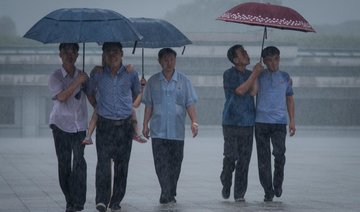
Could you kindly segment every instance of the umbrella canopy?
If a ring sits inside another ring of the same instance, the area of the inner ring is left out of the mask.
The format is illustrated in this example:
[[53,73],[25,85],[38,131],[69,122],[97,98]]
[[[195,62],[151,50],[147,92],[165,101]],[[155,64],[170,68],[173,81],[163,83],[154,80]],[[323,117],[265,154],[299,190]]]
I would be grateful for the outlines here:
[[[166,21],[161,19],[145,18],[129,18],[132,23],[137,30],[144,36],[142,40],[138,42],[137,46],[143,48],[154,48],[175,47],[179,47],[187,45],[192,43],[184,34],[173,25]],[[129,42],[127,45],[129,46]]]
[[290,8],[282,6],[269,4],[270,3],[260,3],[252,2],[240,4],[234,7],[227,11],[216,19],[229,22],[241,23],[251,25],[264,26],[282,29],[302,31],[305,32],[316,32],[307,21],[296,11]]
[[288,7],[281,6],[277,5],[273,5],[268,3],[262,3],[250,2],[246,3],[240,4],[234,7],[227,11],[222,15],[217,18],[217,20],[223,20],[221,21],[240,23],[250,25],[260,26],[264,26],[264,34],[262,44],[262,48],[263,50],[264,40],[267,36],[266,27],[269,27],[287,30],[292,30],[306,32],[316,32],[307,21],[296,11]]
[[141,40],[142,36],[133,26],[129,19],[114,11],[103,9],[75,8],[67,8],[65,9],[59,9],[50,13],[38,21],[23,37],[39,41],[43,43],[61,43],[66,42],[66,43],[105,42],[133,42]]
[[85,8],[66,8],[55,10],[39,20],[29,31],[27,31],[23,37],[39,41],[43,43],[83,43],[83,69],[84,71],[85,49],[85,42],[95,42],[99,43],[108,42],[128,42],[133,44],[135,49],[137,41],[141,40],[142,36],[133,26],[129,19],[114,11],[105,9]]
[[[186,45],[192,43],[182,32],[173,25],[166,21],[161,19],[145,18],[129,18],[135,28],[144,36],[142,40],[137,43],[137,47],[142,47],[142,77],[144,77],[144,48],[154,48],[175,47],[179,47],[184,46],[184,50]],[[130,47],[133,45],[129,42],[123,42],[123,47]]]

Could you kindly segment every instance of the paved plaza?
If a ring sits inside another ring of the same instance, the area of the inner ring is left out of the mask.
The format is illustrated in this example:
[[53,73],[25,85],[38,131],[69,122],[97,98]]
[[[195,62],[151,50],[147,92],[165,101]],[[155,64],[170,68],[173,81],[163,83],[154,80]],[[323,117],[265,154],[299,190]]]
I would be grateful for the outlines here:
[[[221,127],[206,127],[200,129],[200,135],[196,138],[187,137],[185,143],[184,159],[178,187],[177,204],[163,206],[158,203],[160,190],[154,168],[150,143],[142,144],[134,142],[130,162],[127,191],[124,199],[121,205],[124,212],[155,212],[159,211],[178,212],[185,212],[272,211],[360,211],[360,128],[299,128],[295,137],[287,137],[287,159],[285,169],[285,179],[283,187],[283,197],[275,198],[273,203],[263,203],[263,191],[258,180],[256,149],[254,145],[249,175],[249,184],[244,203],[235,203],[232,197],[228,200],[223,200],[221,196],[221,185],[219,177],[222,166],[222,155],[223,143]],[[0,138],[0,212],[56,212],[65,211],[65,201],[58,183],[56,157],[52,137],[44,138]],[[86,146],[85,153],[88,168],[87,191],[87,199],[84,212],[95,212],[95,177],[96,155],[95,145]]]

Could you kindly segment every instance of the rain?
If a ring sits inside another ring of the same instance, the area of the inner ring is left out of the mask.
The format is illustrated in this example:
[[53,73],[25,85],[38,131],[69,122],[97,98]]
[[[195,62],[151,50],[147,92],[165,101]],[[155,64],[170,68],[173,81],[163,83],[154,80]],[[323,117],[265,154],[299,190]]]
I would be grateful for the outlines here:
[[[289,73],[293,81],[297,134],[293,137],[287,137],[285,175],[283,196],[270,203],[263,203],[263,190],[260,184],[257,167],[256,145],[254,144],[249,170],[249,181],[244,203],[235,203],[232,196],[226,201],[221,196],[221,183],[219,179],[222,165],[224,139],[221,128],[222,112],[225,100],[222,77],[223,72],[232,66],[225,56],[228,48],[235,44],[242,44],[250,55],[251,63],[247,68],[251,70],[260,58],[263,27],[224,22],[215,19],[235,5],[247,1],[235,0],[158,0],[146,1],[138,0],[104,1],[90,0],[59,1],[33,0],[31,4],[25,4],[20,0],[0,0],[0,79],[0,211],[64,211],[66,203],[58,182],[57,162],[53,138],[48,123],[52,104],[47,85],[48,76],[61,65],[57,44],[45,44],[22,37],[41,17],[59,8],[100,8],[113,10],[129,18],[150,18],[163,19],[174,25],[191,40],[192,44],[173,48],[178,53],[176,67],[189,77],[194,86],[199,99],[196,107],[199,126],[199,135],[192,139],[189,118],[187,118],[184,157],[178,187],[177,204],[159,205],[160,188],[155,171],[150,141],[142,145],[134,141],[130,159],[127,190],[121,205],[123,211],[175,211],[179,212],[196,211],[357,211],[360,207],[358,196],[360,188],[359,154],[360,118],[360,16],[358,12],[360,2],[356,0],[343,1],[333,0],[302,1],[280,0],[256,1],[283,5],[295,9],[309,22],[316,32],[301,32],[268,28],[265,46],[276,45],[281,51],[280,68]],[[85,157],[87,164],[87,193],[84,211],[95,211],[95,172],[97,159],[95,145],[85,146]],[[144,48],[144,76],[147,80],[161,68],[157,60],[158,48]],[[96,65],[101,65],[101,47],[96,43],[86,43],[84,70],[88,73]],[[124,52],[124,64],[133,64],[140,77],[142,68],[142,48],[125,47]],[[142,104],[136,111],[139,125],[142,126],[144,107]],[[81,44],[76,66],[83,68]],[[88,103],[89,120],[93,110]]]

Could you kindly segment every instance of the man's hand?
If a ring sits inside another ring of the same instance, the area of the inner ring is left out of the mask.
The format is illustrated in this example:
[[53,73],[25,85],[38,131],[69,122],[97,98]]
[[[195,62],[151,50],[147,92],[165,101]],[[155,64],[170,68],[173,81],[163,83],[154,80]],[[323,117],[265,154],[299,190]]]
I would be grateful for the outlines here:
[[191,128],[193,137],[196,137],[198,133],[198,124],[194,122],[191,124]]
[[130,73],[130,72],[134,71],[134,66],[131,64],[129,64],[125,66],[126,72]]
[[142,87],[144,87],[145,86],[147,81],[146,80],[143,76],[140,81]]
[[294,136],[296,131],[295,124],[295,123],[291,121],[289,124],[289,134],[290,136]]
[[85,72],[80,72],[76,79],[77,83],[80,84],[84,83],[89,77],[88,76]]
[[257,63],[253,68],[253,73],[254,73],[256,77],[261,74],[264,69],[264,68],[261,62]]
[[148,139],[149,139],[149,133],[150,131],[148,127],[146,126],[144,126],[142,132],[144,137]]

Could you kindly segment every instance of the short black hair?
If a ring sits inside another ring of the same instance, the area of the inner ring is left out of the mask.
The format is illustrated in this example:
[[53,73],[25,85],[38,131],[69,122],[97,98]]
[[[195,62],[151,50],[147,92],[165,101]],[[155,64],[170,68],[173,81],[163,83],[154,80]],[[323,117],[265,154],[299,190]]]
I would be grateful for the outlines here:
[[60,43],[59,47],[59,51],[60,51],[65,48],[68,47],[70,47],[77,52],[79,51],[79,44],[77,43]]
[[103,52],[104,51],[109,48],[112,47],[118,47],[121,51],[122,49],[123,48],[121,43],[119,42],[104,42],[102,48]]
[[243,46],[239,44],[236,44],[234,45],[228,49],[227,56],[228,60],[232,63],[233,63],[233,60],[236,56],[237,58],[237,52],[235,52],[239,49],[245,50],[244,49],[244,47]]
[[270,46],[266,47],[266,48],[262,50],[261,56],[263,59],[267,57],[271,57],[276,55],[280,55],[280,51],[277,47],[273,46]]
[[165,48],[161,49],[158,53],[158,58],[159,60],[165,56],[166,55],[173,54],[176,58],[177,54],[176,51],[172,50],[174,49],[168,48]]

